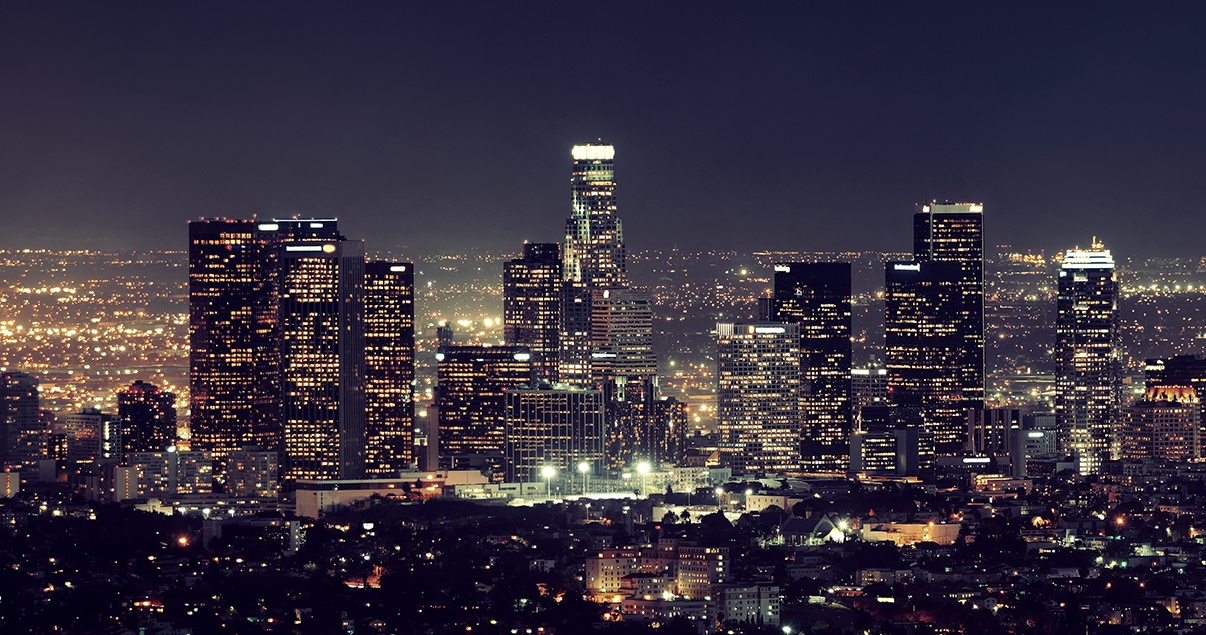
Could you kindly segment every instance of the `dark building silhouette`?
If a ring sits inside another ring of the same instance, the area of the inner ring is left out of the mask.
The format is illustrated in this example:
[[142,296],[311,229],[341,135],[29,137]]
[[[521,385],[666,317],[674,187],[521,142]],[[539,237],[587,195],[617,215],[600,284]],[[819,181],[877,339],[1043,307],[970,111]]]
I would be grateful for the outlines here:
[[885,362],[890,404],[913,409],[920,413],[925,427],[933,433],[936,450],[939,454],[954,454],[963,447],[966,405],[960,380],[964,358],[964,337],[960,329],[963,292],[961,266],[953,262],[886,262],[885,313]]
[[42,424],[39,414],[40,410],[38,389],[39,381],[35,376],[17,371],[0,372],[0,470],[17,470],[31,466],[45,456],[49,432]]
[[118,393],[117,402],[121,441],[119,461],[124,462],[130,452],[159,452],[175,444],[177,437],[176,395],[143,381],[135,381],[132,385]]
[[774,266],[774,287],[768,320],[798,324],[800,334],[801,371],[803,375],[802,434],[802,459],[804,469],[843,472],[847,469],[852,417],[850,408],[851,392],[851,269],[849,263],[779,263]]
[[503,463],[506,405],[505,391],[509,388],[532,387],[534,378],[530,352],[526,347],[510,346],[451,346],[440,348],[437,357],[438,384],[436,394],[440,461],[448,467],[474,466],[501,471]]

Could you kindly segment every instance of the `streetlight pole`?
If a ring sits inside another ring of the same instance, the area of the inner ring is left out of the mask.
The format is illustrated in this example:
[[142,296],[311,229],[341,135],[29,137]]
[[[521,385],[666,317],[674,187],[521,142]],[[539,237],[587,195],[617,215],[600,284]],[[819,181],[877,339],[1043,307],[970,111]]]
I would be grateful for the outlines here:
[[647,476],[651,469],[649,462],[645,461],[641,461],[637,467],[638,471],[641,475],[642,483],[642,497],[648,497],[647,486]]
[[585,496],[588,492],[588,477],[590,466],[586,461],[583,461],[578,464],[578,469],[581,473],[583,478],[582,495]]

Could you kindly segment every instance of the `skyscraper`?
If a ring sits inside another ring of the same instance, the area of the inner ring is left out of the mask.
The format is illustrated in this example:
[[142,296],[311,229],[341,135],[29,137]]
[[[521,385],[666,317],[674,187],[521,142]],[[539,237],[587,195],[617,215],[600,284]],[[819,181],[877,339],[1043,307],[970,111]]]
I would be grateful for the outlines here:
[[364,324],[365,336],[366,474],[377,477],[393,476],[413,463],[414,404],[413,397],[415,341],[414,336],[414,268],[412,263],[374,261],[366,264]]
[[159,452],[176,443],[177,434],[176,395],[170,392],[161,390],[156,386],[139,380],[117,394],[118,417],[120,421],[121,450],[119,460],[124,461],[130,452]]
[[1136,460],[1150,459],[1183,462],[1202,458],[1201,419],[1200,401],[1194,389],[1187,386],[1157,386],[1147,389],[1145,397],[1126,407],[1120,408],[1120,458]]
[[278,227],[279,261],[279,317],[281,333],[281,395],[283,430],[283,476],[287,486],[299,479],[335,479],[362,478],[365,467],[365,381],[364,312],[365,261],[363,241],[346,240],[338,231],[335,218],[273,220]]
[[572,213],[566,224],[563,276],[569,280],[582,282],[591,287],[625,286],[626,282],[626,254],[621,220],[617,214],[614,169],[614,146],[599,143],[574,146],[572,150],[573,165],[571,177]]
[[501,469],[503,465],[506,405],[505,391],[509,388],[530,387],[534,381],[530,353],[526,347],[504,346],[449,346],[440,348],[437,357],[438,384],[435,399],[438,417],[439,450],[441,462],[451,467],[470,466]]
[[590,341],[591,345],[591,372],[595,381],[600,382],[616,378],[653,377],[657,372],[657,360],[653,350],[652,323],[652,300],[648,290],[640,287],[615,287],[594,289],[591,296]]
[[849,263],[781,263],[774,266],[774,289],[770,304],[770,320],[797,324],[799,328],[803,390],[802,460],[805,469],[844,472],[847,468],[852,416],[850,408],[851,388],[851,269]]
[[1066,252],[1059,272],[1056,327],[1056,416],[1061,449],[1079,456],[1081,474],[1098,473],[1102,461],[1117,457],[1119,437],[1115,419],[1120,399],[1120,360],[1119,353],[1118,284],[1112,254],[1095,241],[1090,250],[1073,249]]
[[559,377],[562,288],[562,264],[559,244],[530,243],[524,245],[522,257],[505,263],[503,279],[504,299],[504,340],[507,344],[527,347],[531,352],[533,365],[538,380],[557,383]]
[[212,452],[220,464],[228,453],[249,444],[276,451],[281,446],[280,382],[280,340],[277,279],[277,251],[270,234],[278,225],[250,220],[209,219],[189,222],[189,294],[190,430],[193,449]]
[[885,354],[890,404],[920,413],[924,427],[933,433],[936,451],[940,454],[952,454],[962,449],[964,437],[965,403],[960,379],[965,349],[960,317],[963,304],[962,270],[958,263],[936,261],[886,262],[885,311]]
[[772,322],[718,323],[718,401],[719,449],[721,461],[738,473],[780,472],[800,470],[801,406],[802,382],[799,328],[796,324]]
[[42,457],[48,436],[39,417],[39,380],[34,376],[18,371],[0,372],[0,470],[20,470],[24,466],[31,466]]
[[984,397],[984,295],[983,204],[923,204],[914,217],[914,260],[921,262],[958,262],[960,272],[961,305],[958,310],[958,329],[961,342],[961,358],[959,364],[959,385],[965,408],[982,408]]
[[579,475],[579,465],[585,463],[589,473],[600,474],[605,467],[605,411],[602,391],[563,386],[543,388],[508,388],[505,393],[505,443],[506,477],[508,481],[538,481],[543,467],[553,467],[559,473],[572,478]]

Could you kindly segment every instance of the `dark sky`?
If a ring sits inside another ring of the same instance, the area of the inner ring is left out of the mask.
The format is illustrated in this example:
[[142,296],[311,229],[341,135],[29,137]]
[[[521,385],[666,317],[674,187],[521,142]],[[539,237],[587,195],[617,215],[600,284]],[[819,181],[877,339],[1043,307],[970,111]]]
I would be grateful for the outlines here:
[[598,136],[617,145],[618,194],[629,247],[909,250],[912,204],[933,198],[985,202],[988,243],[1052,251],[1101,236],[1118,255],[1199,255],[1206,215],[1206,3],[1154,3],[800,3],[560,2],[427,2],[288,3],[154,2],[4,3],[0,16],[0,247],[185,248],[185,220],[202,216],[337,214],[346,235],[368,239],[368,248],[416,253],[470,247],[517,249],[522,240],[560,241],[568,206],[569,148]]

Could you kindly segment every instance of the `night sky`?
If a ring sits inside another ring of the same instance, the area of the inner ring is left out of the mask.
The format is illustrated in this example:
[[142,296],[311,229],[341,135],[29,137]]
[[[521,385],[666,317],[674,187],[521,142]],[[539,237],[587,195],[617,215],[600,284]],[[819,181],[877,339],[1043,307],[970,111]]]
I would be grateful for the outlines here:
[[473,247],[516,250],[522,241],[560,241],[569,206],[569,149],[599,137],[617,146],[617,191],[629,248],[842,249],[910,250],[912,205],[932,198],[985,203],[987,243],[1053,251],[1101,236],[1117,255],[1200,255],[1206,184],[1206,3],[1084,3],[1053,8],[1046,3],[603,3],[558,1],[548,3],[402,2],[380,3],[8,2],[0,10],[0,248],[185,249],[187,219],[205,216],[337,215],[348,237],[368,239],[368,249],[422,254]]

